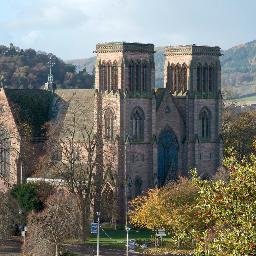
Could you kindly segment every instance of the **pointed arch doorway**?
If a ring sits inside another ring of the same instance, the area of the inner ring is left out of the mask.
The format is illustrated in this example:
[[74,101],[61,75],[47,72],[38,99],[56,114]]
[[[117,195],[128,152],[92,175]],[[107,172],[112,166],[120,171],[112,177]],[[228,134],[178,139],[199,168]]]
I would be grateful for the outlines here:
[[178,163],[178,153],[179,147],[177,138],[174,132],[170,129],[166,129],[160,133],[158,141],[158,184],[159,186],[163,186],[168,180],[173,180],[177,179]]

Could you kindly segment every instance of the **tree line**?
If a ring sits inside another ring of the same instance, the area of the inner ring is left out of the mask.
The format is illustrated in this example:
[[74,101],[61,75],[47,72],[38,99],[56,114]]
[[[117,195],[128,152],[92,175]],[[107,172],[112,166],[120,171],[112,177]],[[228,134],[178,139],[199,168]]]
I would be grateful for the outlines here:
[[76,72],[76,67],[71,64],[67,64],[61,59],[54,55],[32,49],[26,49],[24,50],[11,44],[8,46],[0,45],[0,86],[5,87],[19,89],[39,89],[47,82],[49,70],[49,65],[48,65],[50,54],[55,63],[52,68],[55,83],[56,83],[58,88],[93,88],[94,84],[94,74],[89,74],[84,68],[82,71]]

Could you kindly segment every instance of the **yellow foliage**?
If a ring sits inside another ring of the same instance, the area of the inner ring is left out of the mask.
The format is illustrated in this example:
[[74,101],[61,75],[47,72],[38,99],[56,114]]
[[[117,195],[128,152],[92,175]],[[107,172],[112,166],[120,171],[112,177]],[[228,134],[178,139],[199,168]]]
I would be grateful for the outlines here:
[[185,178],[182,178],[176,182],[172,182],[159,189],[158,188],[149,190],[146,194],[135,198],[130,204],[130,209],[129,214],[131,223],[137,227],[146,228],[153,230],[164,228],[175,236],[178,240],[191,239],[192,234],[197,227],[200,227],[200,220],[195,208],[197,193],[197,189],[191,181]]

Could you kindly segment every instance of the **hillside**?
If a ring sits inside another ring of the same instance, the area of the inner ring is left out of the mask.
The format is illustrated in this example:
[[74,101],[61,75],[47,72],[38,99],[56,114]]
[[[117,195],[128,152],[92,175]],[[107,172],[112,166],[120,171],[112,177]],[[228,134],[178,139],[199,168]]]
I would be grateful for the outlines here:
[[[256,93],[256,40],[244,44],[233,47],[227,50],[223,51],[223,56],[221,57],[222,73],[222,87],[224,91],[228,91],[231,96],[235,97],[240,96],[244,96]],[[156,75],[156,87],[163,87],[163,72],[164,58],[163,51],[164,47],[156,47],[155,59]],[[73,60],[67,61],[67,63],[72,64],[76,66],[79,71],[85,67],[89,74],[92,72],[96,57],[90,57],[92,58]]]
[[[49,56],[50,54],[32,49],[22,49],[12,44],[9,46],[0,45],[0,85],[4,87],[15,89],[36,89],[41,88],[44,83],[47,82],[49,70]],[[63,88],[92,88],[94,81],[94,76],[89,74],[84,70],[77,72],[74,65],[66,63],[58,57],[51,54],[54,64],[52,68],[52,72],[54,76],[54,80],[58,87]]]
[[94,68],[96,57],[92,57],[84,59],[79,59],[67,60],[66,63],[69,64],[74,65],[76,67],[76,71],[78,72],[83,70],[86,66],[86,71],[90,74],[92,74],[94,70]]
[[239,96],[252,94],[256,93],[256,40],[250,42],[236,46],[225,51],[223,56],[221,57],[222,71],[222,83],[223,87],[233,91],[234,94]]

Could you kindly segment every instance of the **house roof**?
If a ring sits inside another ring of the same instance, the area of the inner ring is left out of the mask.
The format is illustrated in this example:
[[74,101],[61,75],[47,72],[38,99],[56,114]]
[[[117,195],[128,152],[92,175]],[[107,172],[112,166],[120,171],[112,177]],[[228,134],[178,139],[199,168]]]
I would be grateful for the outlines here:
[[91,131],[94,127],[95,95],[95,89],[60,89],[55,91],[55,96],[52,107],[53,118],[59,122],[61,122],[61,131],[60,135],[62,139],[70,137],[74,131],[74,138],[79,141],[86,139],[87,134],[86,129]]

